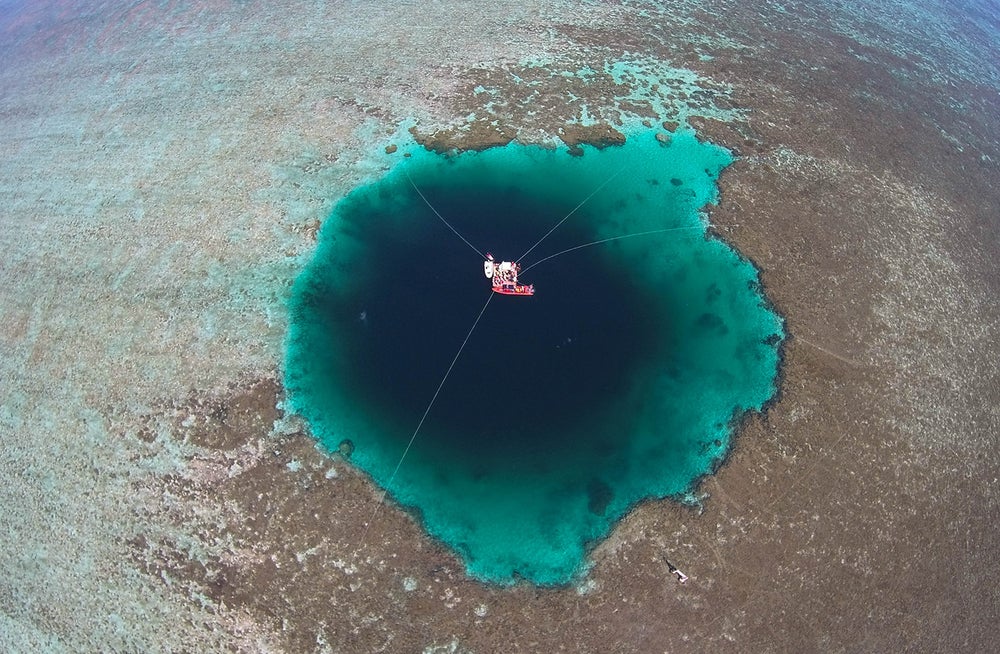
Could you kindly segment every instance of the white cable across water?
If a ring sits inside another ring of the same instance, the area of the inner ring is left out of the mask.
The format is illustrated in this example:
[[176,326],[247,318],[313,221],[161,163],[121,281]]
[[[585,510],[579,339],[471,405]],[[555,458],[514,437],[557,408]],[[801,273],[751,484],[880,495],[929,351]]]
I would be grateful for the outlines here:
[[408,172],[404,167],[404,172],[411,185],[416,191],[424,202],[447,227],[457,236],[478,254],[482,259],[486,259],[485,255],[452,226],[437,210],[428,200],[413,181]]
[[375,520],[380,509],[384,503],[390,487],[402,465],[404,460],[412,446],[424,422],[446,381],[481,319],[494,295],[491,291],[486,301],[469,331],[432,397],[396,466],[385,485],[381,496],[368,523],[365,528],[355,553],[364,545],[367,534]]
[[524,253],[514,261],[519,262],[543,241],[580,208],[603,188],[624,171],[626,167],[624,166],[606,180],[564,217]]
[[570,252],[584,248],[600,244],[623,239],[668,232],[701,229],[705,228],[701,225],[696,226],[669,228],[660,229],[628,234],[599,240],[575,246],[545,257],[524,268],[521,272],[522,274],[541,263]]

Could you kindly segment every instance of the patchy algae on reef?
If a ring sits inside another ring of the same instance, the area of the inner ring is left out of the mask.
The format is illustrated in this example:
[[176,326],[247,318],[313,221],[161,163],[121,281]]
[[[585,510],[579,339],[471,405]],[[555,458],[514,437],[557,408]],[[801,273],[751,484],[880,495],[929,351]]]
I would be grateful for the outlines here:
[[[0,9],[0,145],[0,345],[0,545],[0,648],[9,651],[494,651],[499,644],[509,651],[979,651],[992,642],[997,621],[1000,358],[998,338],[1000,175],[996,11],[989,3],[830,2],[517,3],[303,4],[212,2],[72,5],[43,1]],[[288,287],[315,246],[313,235],[337,196],[384,171],[385,161],[369,154],[406,117],[416,117],[416,137],[444,150],[512,139],[538,144],[613,136],[622,115],[656,121],[658,103],[740,157],[720,179],[721,199],[711,222],[762,270],[762,282],[789,324],[782,395],[764,420],[749,420],[728,462],[704,486],[700,509],[651,502],[633,511],[595,551],[586,584],[568,589],[488,588],[474,582],[402,512],[386,510],[369,550],[354,552],[378,491],[341,461],[322,455],[284,407],[279,381]],[[616,61],[650,61],[650,77],[616,78]],[[682,587],[668,571],[664,556],[691,577]]]

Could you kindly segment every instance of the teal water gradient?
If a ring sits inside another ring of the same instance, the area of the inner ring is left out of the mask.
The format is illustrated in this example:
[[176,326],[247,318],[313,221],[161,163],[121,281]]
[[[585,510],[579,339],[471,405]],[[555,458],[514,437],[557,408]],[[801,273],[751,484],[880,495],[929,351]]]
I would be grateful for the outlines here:
[[423,411],[490,292],[477,255],[442,225],[411,188],[407,173],[441,212],[476,246],[508,259],[519,255],[590,194],[594,195],[522,262],[526,265],[580,243],[650,230],[679,228],[673,232],[614,241],[546,260],[523,276],[539,288],[535,298],[494,298],[388,490],[391,498],[414,511],[428,532],[459,554],[474,577],[501,584],[521,578],[542,585],[566,583],[581,572],[587,551],[638,501],[682,495],[719,464],[728,450],[738,417],[761,408],[775,393],[783,324],[762,295],[756,268],[725,243],[706,234],[699,211],[717,198],[717,175],[733,160],[727,151],[680,131],[665,145],[649,131],[630,135],[625,145],[571,156],[566,150],[517,145],[445,157],[415,148],[379,181],[356,190],[336,206],[321,231],[315,257],[294,283],[285,375],[291,406],[307,419],[316,437],[332,450],[348,440],[353,446],[352,462],[385,488]]

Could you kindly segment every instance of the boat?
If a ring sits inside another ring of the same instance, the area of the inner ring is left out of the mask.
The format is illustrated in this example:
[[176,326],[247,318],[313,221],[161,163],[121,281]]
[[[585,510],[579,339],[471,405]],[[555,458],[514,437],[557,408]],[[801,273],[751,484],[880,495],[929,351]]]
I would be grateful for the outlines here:
[[487,253],[484,263],[484,275],[492,280],[492,290],[498,294],[518,296],[532,296],[535,292],[534,286],[530,284],[521,284],[518,280],[518,274],[521,266],[515,262],[504,261],[497,263],[491,253]]

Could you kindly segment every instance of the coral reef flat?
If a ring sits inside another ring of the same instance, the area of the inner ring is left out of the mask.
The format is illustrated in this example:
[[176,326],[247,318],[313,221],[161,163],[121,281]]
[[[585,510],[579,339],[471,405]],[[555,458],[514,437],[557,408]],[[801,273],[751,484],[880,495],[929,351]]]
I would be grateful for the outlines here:
[[[1000,135],[997,9],[991,2],[701,2],[297,3],[215,2],[118,3],[0,1],[0,478],[0,650],[14,652],[705,651],[983,651],[995,644],[1000,570],[1000,409]],[[587,154],[590,147],[617,148],[633,124],[645,124],[665,147],[687,128],[734,153],[707,217],[713,232],[757,267],[765,294],[787,323],[779,391],[765,413],[742,420],[726,461],[683,502],[650,501],[633,508],[587,556],[587,572],[569,585],[497,587],[471,579],[459,557],[426,534],[417,517],[389,503],[371,520],[382,491],[352,464],[350,442],[327,452],[287,402],[283,367],[292,285],[317,250],[317,234],[339,199],[386,173],[394,156],[414,142],[443,155],[519,142]]]

